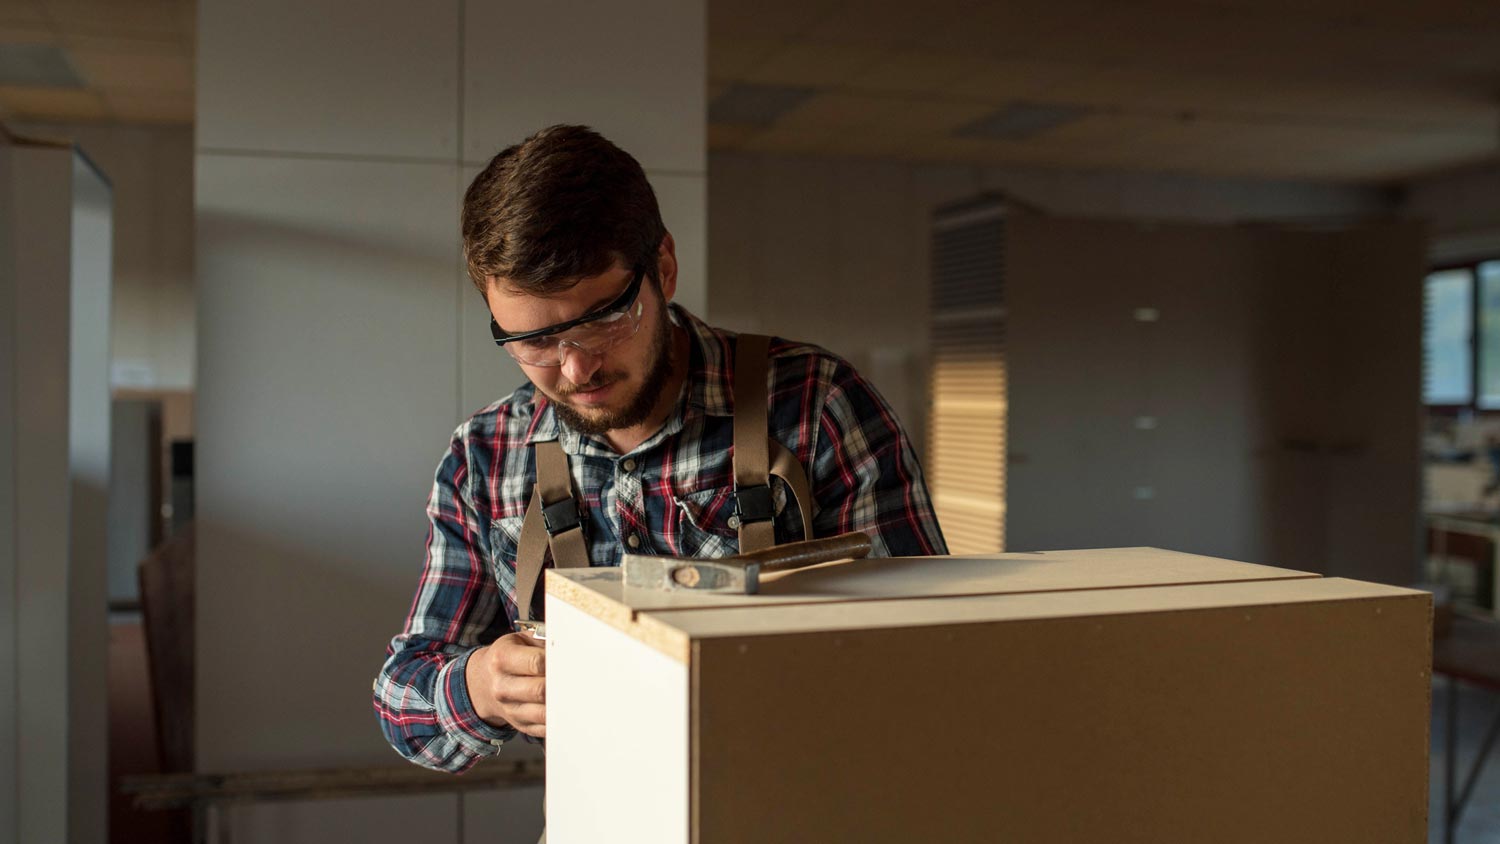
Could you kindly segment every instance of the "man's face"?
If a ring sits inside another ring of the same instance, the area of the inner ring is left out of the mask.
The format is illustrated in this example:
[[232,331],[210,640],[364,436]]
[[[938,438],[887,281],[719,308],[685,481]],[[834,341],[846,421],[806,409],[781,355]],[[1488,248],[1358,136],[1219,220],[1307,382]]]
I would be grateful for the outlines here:
[[[666,295],[649,276],[640,285],[641,322],[638,330],[624,342],[596,354],[564,343],[559,366],[519,365],[533,384],[554,402],[562,422],[584,434],[597,435],[642,424],[656,407],[673,368],[671,323],[666,310]],[[503,331],[510,335],[545,328],[592,312],[616,300],[631,282],[634,272],[619,265],[601,274],[583,280],[563,293],[545,298],[525,293],[504,279],[495,278],[486,297],[492,315]]]

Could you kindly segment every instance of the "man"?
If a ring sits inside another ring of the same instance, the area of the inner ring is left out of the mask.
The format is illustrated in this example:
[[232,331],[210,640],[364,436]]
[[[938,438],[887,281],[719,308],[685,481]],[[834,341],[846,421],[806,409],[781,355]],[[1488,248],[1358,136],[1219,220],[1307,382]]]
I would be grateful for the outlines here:
[[[439,467],[427,509],[430,522],[424,571],[404,631],[393,639],[373,699],[387,739],[404,757],[428,767],[460,773],[519,734],[546,737],[545,650],[514,623],[540,614],[535,576],[544,552],[566,565],[618,565],[625,551],[707,557],[734,554],[754,521],[766,543],[820,536],[863,530],[871,537],[874,556],[946,554],[916,457],[887,403],[847,363],[817,347],[785,341],[740,337],[711,327],[672,302],[679,276],[674,241],[663,225],[652,189],[636,160],[584,126],[554,126],[496,155],[465,195],[462,228],[469,274],[489,307],[495,339],[519,364],[530,382],[460,425]],[[751,408],[756,391],[767,408],[761,438],[793,468],[753,488],[761,498],[753,508],[735,461],[735,420],[736,402]],[[758,360],[761,374],[735,378],[736,367]],[[736,351],[759,342],[760,353],[737,360]],[[805,486],[783,480],[805,470]],[[529,517],[547,530],[527,528]]]

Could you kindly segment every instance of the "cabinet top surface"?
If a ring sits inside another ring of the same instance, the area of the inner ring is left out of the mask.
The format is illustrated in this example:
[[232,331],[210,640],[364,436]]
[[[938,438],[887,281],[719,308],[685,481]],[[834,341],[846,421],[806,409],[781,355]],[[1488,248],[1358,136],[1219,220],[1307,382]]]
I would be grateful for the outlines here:
[[718,638],[999,622],[1369,599],[1428,599],[1426,592],[1151,548],[1126,548],[949,557],[891,558],[834,563],[767,576],[754,596],[657,591],[624,586],[619,568],[547,570],[546,587],[549,600],[560,600],[683,662],[689,661],[692,641]]
[[1220,582],[1317,578],[1317,574],[1152,548],[1118,548],[957,556],[880,558],[830,563],[799,570],[762,575],[758,593],[753,595],[651,590],[625,586],[618,568],[589,568],[548,570],[547,591],[584,608],[600,599],[636,612],[737,607],[1063,591]]

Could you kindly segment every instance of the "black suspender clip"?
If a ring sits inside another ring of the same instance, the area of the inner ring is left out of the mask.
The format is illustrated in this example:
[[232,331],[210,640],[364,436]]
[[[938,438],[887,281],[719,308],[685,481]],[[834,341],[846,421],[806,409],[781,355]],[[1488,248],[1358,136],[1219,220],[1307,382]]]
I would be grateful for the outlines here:
[[756,486],[737,487],[735,491],[735,515],[739,517],[742,523],[752,523],[768,521],[774,518],[775,512],[773,496],[769,485],[760,485]]
[[573,498],[565,497],[551,504],[543,504],[542,511],[544,525],[548,535],[553,537],[578,527],[580,523],[578,511]]

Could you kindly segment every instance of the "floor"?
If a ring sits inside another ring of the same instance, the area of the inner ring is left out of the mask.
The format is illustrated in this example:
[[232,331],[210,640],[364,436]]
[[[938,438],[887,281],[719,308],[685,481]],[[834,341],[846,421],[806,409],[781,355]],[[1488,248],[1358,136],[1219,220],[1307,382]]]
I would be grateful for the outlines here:
[[[1500,745],[1491,751],[1489,760],[1464,811],[1455,839],[1455,844],[1500,844]],[[1500,695],[1466,685],[1459,685],[1459,725],[1458,778],[1462,781],[1485,732],[1500,714]],[[1429,843],[1443,843],[1443,800],[1448,682],[1440,677],[1433,685],[1430,782]]]
[[110,785],[110,841],[122,844],[169,844],[185,840],[187,817],[181,812],[145,811],[134,809],[129,798],[118,789],[118,779],[125,775],[160,772],[144,633],[138,617],[112,616],[110,626],[109,672],[110,718],[109,755]]

